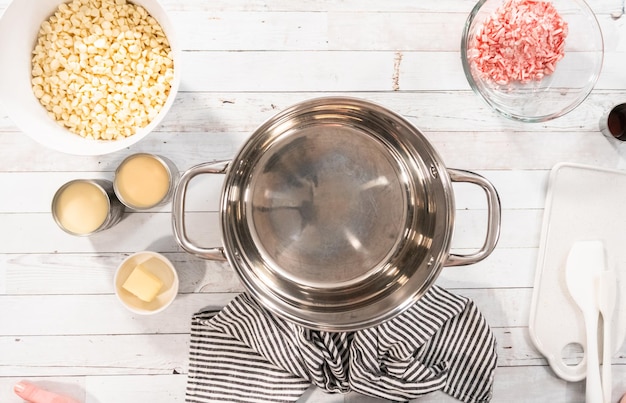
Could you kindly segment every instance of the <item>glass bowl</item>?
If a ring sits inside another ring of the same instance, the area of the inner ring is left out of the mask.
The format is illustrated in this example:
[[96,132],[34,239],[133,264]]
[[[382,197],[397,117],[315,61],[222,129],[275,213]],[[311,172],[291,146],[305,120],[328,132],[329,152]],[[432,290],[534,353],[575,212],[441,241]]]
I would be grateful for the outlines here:
[[[479,0],[469,15],[463,30],[461,46],[461,55],[464,72],[472,89],[494,109],[506,117],[525,122],[542,122],[559,117],[569,112],[582,103],[594,87],[602,67],[604,48],[602,34],[596,17],[584,0],[557,0],[549,2],[567,24],[567,36],[565,37],[563,57],[556,64],[553,72],[526,82],[515,80],[507,82],[500,80],[496,82],[491,74],[484,73],[478,65],[476,56],[477,34],[498,9],[507,5],[511,11],[510,1],[527,3],[531,0]],[[510,48],[514,54],[520,54]]]

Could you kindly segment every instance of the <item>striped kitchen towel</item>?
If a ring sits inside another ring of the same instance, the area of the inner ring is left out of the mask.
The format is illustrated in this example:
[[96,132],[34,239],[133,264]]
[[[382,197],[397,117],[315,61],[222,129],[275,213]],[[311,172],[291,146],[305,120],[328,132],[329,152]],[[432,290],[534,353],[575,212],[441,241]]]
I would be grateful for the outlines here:
[[192,319],[189,369],[185,402],[196,403],[220,401],[233,402],[295,402],[313,384],[330,393],[346,393],[351,391],[392,401],[406,401],[440,390],[464,402],[485,402],[491,399],[494,372],[497,360],[495,339],[484,318],[471,300],[434,285],[427,293],[403,313],[377,326],[354,332],[324,332],[301,327],[274,315],[245,294],[239,295],[220,311],[204,310],[195,314]]

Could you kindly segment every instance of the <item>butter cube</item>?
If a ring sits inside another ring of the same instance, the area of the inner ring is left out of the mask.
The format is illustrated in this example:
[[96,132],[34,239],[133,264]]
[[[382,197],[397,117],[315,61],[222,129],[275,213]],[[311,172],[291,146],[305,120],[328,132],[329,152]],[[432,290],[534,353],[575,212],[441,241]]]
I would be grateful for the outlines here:
[[163,286],[163,282],[158,277],[153,274],[142,264],[138,264],[133,270],[122,286],[122,288],[133,294],[143,301],[150,302],[154,299]]

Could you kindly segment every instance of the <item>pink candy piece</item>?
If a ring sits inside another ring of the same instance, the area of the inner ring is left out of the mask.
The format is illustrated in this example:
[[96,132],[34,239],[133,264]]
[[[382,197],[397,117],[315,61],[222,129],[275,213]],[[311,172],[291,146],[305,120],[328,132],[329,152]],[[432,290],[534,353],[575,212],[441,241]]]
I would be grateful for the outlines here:
[[499,84],[505,85],[514,81],[525,83],[535,80],[539,80],[555,71],[557,62],[564,57],[565,39],[568,33],[568,25],[550,2],[538,0],[506,0],[478,29],[469,46],[468,53],[470,60],[481,74]]

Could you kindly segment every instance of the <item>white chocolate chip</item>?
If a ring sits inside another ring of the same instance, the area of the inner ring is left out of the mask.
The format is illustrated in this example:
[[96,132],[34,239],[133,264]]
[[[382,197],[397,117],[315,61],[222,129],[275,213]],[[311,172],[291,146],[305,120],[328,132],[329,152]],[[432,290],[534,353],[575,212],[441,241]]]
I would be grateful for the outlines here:
[[169,44],[161,27],[142,7],[133,5],[124,0],[74,0],[69,3],[60,5],[54,15],[42,23],[32,59],[32,85],[34,94],[52,117],[72,131],[86,138],[101,139],[113,139],[131,136],[137,129],[147,126],[158,113],[167,100],[173,80],[173,62]]

